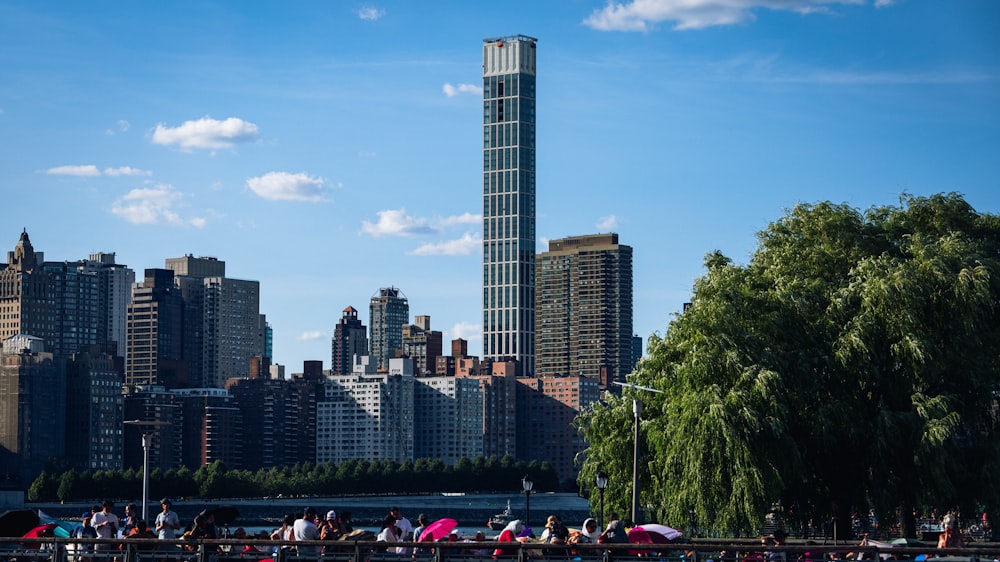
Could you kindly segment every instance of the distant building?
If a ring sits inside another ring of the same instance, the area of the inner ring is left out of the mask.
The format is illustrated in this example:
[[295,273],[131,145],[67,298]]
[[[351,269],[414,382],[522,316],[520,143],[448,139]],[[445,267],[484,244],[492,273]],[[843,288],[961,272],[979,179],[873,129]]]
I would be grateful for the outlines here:
[[351,306],[349,306],[343,310],[342,316],[335,328],[332,340],[332,354],[331,371],[335,374],[351,374],[354,356],[369,356],[367,331],[366,327],[358,317],[358,311]]
[[257,355],[269,356],[266,347],[266,320],[259,310],[259,282],[225,277],[225,262],[212,257],[195,257],[189,255],[178,258],[168,258],[164,267],[174,272],[175,282],[180,289],[184,304],[184,356],[188,364],[190,386],[222,388],[228,379],[247,376],[251,358]]
[[414,458],[414,381],[412,359],[390,359],[388,372],[376,372],[373,358],[356,356],[352,375],[330,375],[325,384],[325,394],[316,407],[316,463],[332,462],[337,463],[350,459],[391,460],[403,462]]
[[179,389],[172,391],[181,410],[181,418],[174,421],[181,425],[183,448],[183,465],[194,471],[205,465],[220,461],[230,468],[247,468],[243,460],[245,436],[242,426],[242,416],[235,400],[227,390],[215,388],[201,388],[199,389]]
[[188,372],[189,364],[184,355],[184,305],[181,293],[175,284],[173,271],[164,269],[146,269],[143,282],[133,288],[132,303],[128,306],[125,369],[125,384],[130,385],[151,385],[169,388],[179,388],[191,386]]
[[46,461],[64,456],[66,417],[66,383],[65,364],[51,353],[43,351],[44,343],[40,338],[24,335],[4,339],[0,353],[0,485],[18,486],[25,488],[44,470]]
[[416,377],[414,388],[414,457],[438,459],[452,466],[464,456],[470,459],[483,455],[483,398],[479,383],[476,379],[449,376]]
[[116,361],[117,346],[110,342],[102,346],[94,345],[71,356],[66,365],[67,379],[66,420],[66,438],[65,457],[78,470],[115,470],[123,467],[123,423],[124,407],[122,389],[122,380]]
[[632,347],[631,345],[632,353],[632,359],[631,361],[632,369],[633,371],[636,367],[643,354],[643,338],[635,334],[632,338]]
[[536,38],[521,35],[483,39],[483,186],[483,355],[485,359],[503,361],[510,359],[517,361],[526,375],[535,373],[535,338],[536,154]]
[[322,398],[323,384],[308,380],[300,376],[289,379],[279,378],[233,379],[227,380],[227,387],[240,414],[242,432],[238,437],[241,442],[241,468],[249,470],[287,466],[303,462],[313,462],[316,457],[316,437],[313,426],[316,415],[317,400]]
[[127,312],[131,299],[132,287],[135,281],[135,271],[122,264],[116,263],[116,253],[98,253],[90,254],[89,259],[76,262],[76,267],[82,272],[97,276],[98,318],[97,343],[116,342],[116,355],[124,358],[126,354],[127,330]]
[[403,326],[409,322],[409,307],[407,298],[395,287],[380,289],[370,300],[370,337],[371,355],[378,370],[386,370],[389,366],[389,360],[400,356],[403,350],[402,333]]
[[481,363],[477,358],[457,357],[455,361],[456,367],[456,377],[464,377],[477,380],[482,394],[482,415],[483,455],[501,457],[509,455],[518,456],[517,443],[518,422],[516,373],[518,365],[513,361],[497,361],[485,360]]
[[623,381],[634,365],[632,343],[633,319],[632,248],[618,243],[618,234],[598,234],[549,241],[549,250],[538,255],[536,319],[537,376],[578,375],[599,378],[605,386],[614,381]]
[[430,330],[430,316],[417,315],[414,324],[407,324],[402,327],[402,347],[403,356],[413,359],[415,372],[418,375],[427,375],[436,373],[437,359],[442,353],[442,332]]
[[141,471],[144,463],[144,451],[142,445],[142,437],[144,433],[150,436],[148,452],[149,470],[159,469],[165,471],[183,466],[184,443],[183,407],[177,396],[163,386],[155,385],[138,386],[127,385],[123,388],[124,400],[124,418],[128,423],[124,424],[123,441],[124,455],[123,466]]
[[586,449],[586,442],[572,424],[575,417],[586,407],[599,399],[599,382],[597,378],[584,376],[558,376],[560,377],[517,378],[517,420],[518,458],[551,463],[561,481],[575,478],[578,472],[574,462],[578,453]]

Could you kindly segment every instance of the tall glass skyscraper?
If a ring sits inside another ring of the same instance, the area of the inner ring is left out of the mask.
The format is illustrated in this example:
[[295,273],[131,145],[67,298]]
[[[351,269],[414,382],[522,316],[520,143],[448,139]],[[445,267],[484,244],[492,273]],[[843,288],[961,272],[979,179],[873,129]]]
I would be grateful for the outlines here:
[[522,374],[535,374],[535,128],[536,38],[517,35],[484,39],[483,51],[484,140],[483,149],[483,358],[496,360],[513,359],[518,361]]

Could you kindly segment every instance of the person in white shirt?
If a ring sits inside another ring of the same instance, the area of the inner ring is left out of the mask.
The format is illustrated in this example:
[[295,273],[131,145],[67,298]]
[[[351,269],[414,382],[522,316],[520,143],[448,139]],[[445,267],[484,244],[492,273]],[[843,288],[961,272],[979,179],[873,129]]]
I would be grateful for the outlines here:
[[[319,531],[316,524],[317,516],[317,512],[312,507],[308,507],[304,511],[303,517],[296,520],[293,525],[293,538],[297,541],[312,541],[319,540]],[[315,556],[319,554],[319,547],[315,546],[298,546],[296,550],[301,555]]]
[[390,510],[390,514],[396,521],[395,526],[399,529],[401,540],[409,540],[413,535],[413,527],[410,521],[403,516],[399,507],[392,507]]
[[[120,523],[119,518],[112,511],[114,507],[114,502],[110,500],[105,500],[102,504],[102,510],[93,515],[91,523],[97,532],[98,538],[109,539],[117,538],[118,531]],[[116,544],[97,544],[95,550],[109,550],[117,548]]]

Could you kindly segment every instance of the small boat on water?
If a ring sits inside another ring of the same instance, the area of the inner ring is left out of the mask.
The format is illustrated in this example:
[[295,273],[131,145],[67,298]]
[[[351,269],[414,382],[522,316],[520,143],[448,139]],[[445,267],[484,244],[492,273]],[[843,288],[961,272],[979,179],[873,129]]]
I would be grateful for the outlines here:
[[508,499],[506,508],[503,512],[493,515],[487,523],[487,527],[495,531],[502,531],[510,521],[514,520],[514,516],[510,506],[510,500]]

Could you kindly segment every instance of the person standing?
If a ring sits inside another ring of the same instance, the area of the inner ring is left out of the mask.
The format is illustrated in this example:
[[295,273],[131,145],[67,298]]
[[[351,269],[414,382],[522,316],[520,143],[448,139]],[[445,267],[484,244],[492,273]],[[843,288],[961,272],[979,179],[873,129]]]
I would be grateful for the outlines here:
[[180,529],[180,522],[179,518],[175,512],[171,511],[172,504],[170,498],[163,498],[161,501],[161,513],[158,514],[155,520],[154,527],[160,540],[171,540],[176,539],[178,530]]
[[[308,507],[304,510],[303,517],[296,520],[293,525],[293,536],[295,541],[314,541],[319,540],[319,531],[316,524],[317,516],[317,512],[312,507]],[[315,556],[319,554],[319,548],[316,546],[297,546],[296,550],[300,556]]]
[[399,540],[409,540],[413,535],[413,527],[411,522],[403,516],[399,507],[394,506],[390,510],[390,514],[396,521],[395,525],[399,532]]
[[[105,539],[112,539],[117,538],[120,522],[118,517],[112,511],[115,505],[113,501],[105,499],[102,503],[102,510],[94,514],[91,522],[97,533],[98,538]],[[117,546],[113,544],[98,544],[96,550],[109,550],[113,549]]]

